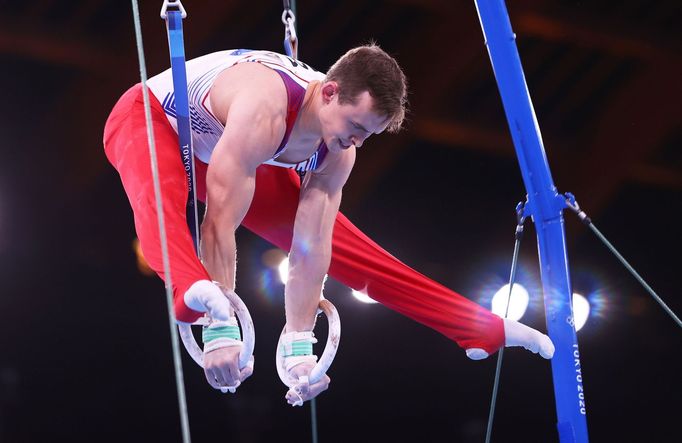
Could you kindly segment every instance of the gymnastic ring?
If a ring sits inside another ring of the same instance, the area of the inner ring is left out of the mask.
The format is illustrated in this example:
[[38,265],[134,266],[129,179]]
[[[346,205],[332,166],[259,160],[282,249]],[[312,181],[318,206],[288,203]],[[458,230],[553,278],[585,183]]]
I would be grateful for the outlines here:
[[[230,302],[235,312],[241,327],[243,340],[239,356],[239,366],[241,370],[248,365],[252,367],[254,359],[253,354],[255,343],[255,337],[253,321],[246,306],[240,298],[234,291],[224,290],[223,292]],[[203,368],[203,359],[204,353],[197,343],[191,329],[192,324],[183,323],[179,323],[178,328],[183,344],[192,358],[199,366]],[[208,323],[208,317],[202,317],[193,324],[206,326]]]
[[[324,313],[327,318],[328,324],[328,334],[325,348],[322,355],[310,373],[309,378],[309,383],[313,384],[319,381],[324,376],[331,365],[338,349],[340,338],[340,319],[337,310],[329,300],[322,298],[318,304],[317,314]],[[281,355],[281,339],[286,330],[286,325],[283,329],[279,339],[276,354],[276,366],[278,374],[283,383],[290,388],[294,387],[299,381],[290,375],[287,371],[284,364],[285,357]]]

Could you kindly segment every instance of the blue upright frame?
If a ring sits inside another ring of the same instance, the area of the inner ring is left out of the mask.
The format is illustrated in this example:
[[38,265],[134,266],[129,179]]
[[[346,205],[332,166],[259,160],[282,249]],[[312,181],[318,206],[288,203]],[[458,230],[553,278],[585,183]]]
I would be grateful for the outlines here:
[[530,97],[506,7],[503,0],[475,0],[476,6],[517,155],[527,193],[527,200],[524,215],[531,215],[536,227],[546,316],[547,330],[557,350],[551,362],[560,442],[588,442],[585,399],[577,339],[574,327],[571,303],[571,288],[565,241],[564,224],[562,212],[566,205],[565,197],[558,193],[552,179],[539,128]]

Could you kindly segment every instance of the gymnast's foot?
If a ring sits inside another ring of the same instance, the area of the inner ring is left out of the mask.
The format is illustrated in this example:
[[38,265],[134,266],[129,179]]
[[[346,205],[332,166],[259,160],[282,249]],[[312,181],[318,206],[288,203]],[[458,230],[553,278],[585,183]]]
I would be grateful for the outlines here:
[[[520,346],[534,353],[539,353],[543,358],[548,359],[552,358],[555,348],[552,342],[548,336],[534,329],[513,320],[503,318],[505,335],[505,347]],[[470,359],[477,360],[487,358],[489,354],[481,348],[471,348],[466,350],[466,354]]]

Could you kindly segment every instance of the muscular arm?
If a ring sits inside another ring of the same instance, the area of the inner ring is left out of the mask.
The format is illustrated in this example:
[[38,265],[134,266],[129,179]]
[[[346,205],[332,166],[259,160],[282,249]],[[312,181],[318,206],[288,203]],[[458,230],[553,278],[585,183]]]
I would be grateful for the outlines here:
[[[245,66],[220,76],[215,82],[212,92],[211,103],[217,114],[224,116],[225,129],[213,152],[207,172],[207,210],[202,227],[202,238],[201,249],[203,262],[212,279],[221,283],[229,288],[234,289],[236,254],[235,231],[244,217],[252,200],[255,187],[255,173],[257,166],[272,156],[283,136],[285,128],[286,97],[281,81],[275,74],[266,68],[258,66]],[[241,87],[236,93],[229,90],[236,84]]]
[[316,311],[320,297],[324,278],[329,268],[331,257],[331,245],[334,222],[339,209],[343,186],[347,180],[355,160],[355,150],[348,150],[331,158],[322,171],[308,174],[302,186],[300,199],[296,215],[291,249],[289,259],[289,275],[285,290],[285,306],[287,331],[308,331],[313,329]]

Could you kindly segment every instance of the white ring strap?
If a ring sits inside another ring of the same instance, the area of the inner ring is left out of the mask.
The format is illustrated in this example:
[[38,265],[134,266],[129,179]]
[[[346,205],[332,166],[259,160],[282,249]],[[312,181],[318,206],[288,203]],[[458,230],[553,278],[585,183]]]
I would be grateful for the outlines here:
[[[322,298],[319,303],[317,314],[324,313],[327,318],[328,324],[328,334],[325,348],[321,357],[309,374],[309,383],[313,384],[321,380],[328,370],[332,363],[338,349],[340,338],[340,320],[337,310],[329,300]],[[287,370],[285,360],[280,351],[282,344],[282,338],[286,335],[284,328],[278,342],[276,354],[276,365],[278,374],[283,383],[288,387],[291,388],[299,384],[299,380],[291,376]]]
[[[249,312],[244,303],[234,291],[228,290],[222,290],[230,302],[239,320],[242,331],[243,340],[239,360],[239,366],[241,370],[247,366],[253,367],[254,362],[253,353],[255,345],[255,335],[253,322]],[[191,357],[199,366],[203,368],[203,358],[204,352],[197,343],[191,329],[191,324],[185,323],[179,323],[178,328],[184,345]],[[194,324],[205,324],[205,320],[200,319]]]

